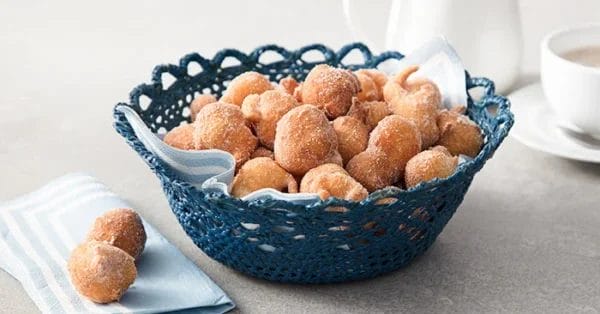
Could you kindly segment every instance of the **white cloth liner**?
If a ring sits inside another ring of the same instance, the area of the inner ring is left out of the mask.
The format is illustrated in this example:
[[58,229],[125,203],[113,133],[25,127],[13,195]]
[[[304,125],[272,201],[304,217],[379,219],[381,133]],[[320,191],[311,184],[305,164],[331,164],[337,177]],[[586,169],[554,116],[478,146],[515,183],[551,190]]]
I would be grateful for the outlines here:
[[[181,178],[198,189],[217,190],[229,193],[235,170],[235,162],[233,156],[226,152],[218,150],[185,151],[174,148],[164,143],[158,135],[153,133],[134,110],[126,106],[120,106],[116,109],[123,113],[133,128],[136,135],[149,151],[153,152],[167,164]],[[465,84],[464,66],[456,52],[444,38],[438,36],[398,62],[386,62],[380,65],[380,69],[389,74],[393,74],[410,65],[420,65],[419,71],[412,75],[425,77],[436,83],[441,91],[443,104],[447,108],[457,105],[466,105],[467,99]],[[316,194],[302,193],[287,194],[273,189],[261,189],[243,197],[242,200],[251,200],[265,198],[285,200],[296,203],[310,203],[319,199]]]

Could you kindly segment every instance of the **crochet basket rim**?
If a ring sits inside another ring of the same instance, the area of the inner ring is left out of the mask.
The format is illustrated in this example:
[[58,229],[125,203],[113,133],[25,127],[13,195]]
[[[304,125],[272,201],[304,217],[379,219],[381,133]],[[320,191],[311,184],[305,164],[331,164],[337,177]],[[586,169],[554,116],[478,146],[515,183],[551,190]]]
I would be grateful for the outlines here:
[[[395,187],[388,187],[373,192],[365,199],[359,202],[346,200],[333,197],[325,200],[316,200],[312,203],[299,205],[285,200],[265,199],[244,200],[219,192],[207,192],[196,188],[178,177],[158,156],[146,149],[135,134],[124,134],[117,126],[118,122],[129,124],[117,107],[125,105],[140,113],[141,108],[132,105],[133,99],[142,95],[142,90],[149,87],[163,90],[162,73],[169,73],[177,79],[198,75],[207,69],[218,69],[227,57],[234,57],[244,64],[244,60],[259,65],[259,57],[267,51],[272,51],[286,58],[302,55],[313,50],[322,51],[327,60],[311,64],[328,63],[351,69],[364,68],[374,68],[379,64],[390,59],[402,59],[404,55],[396,51],[387,51],[375,56],[367,46],[361,43],[349,43],[336,52],[323,44],[312,44],[296,50],[289,50],[273,44],[261,46],[246,54],[236,49],[224,49],[216,53],[212,59],[208,59],[197,53],[190,53],[181,58],[178,65],[164,64],[156,66],[152,71],[152,83],[139,85],[130,92],[130,103],[119,103],[113,108],[114,127],[138,153],[157,175],[166,177],[171,185],[179,185],[186,189],[190,189],[210,200],[232,204],[231,208],[225,207],[221,210],[233,210],[237,205],[258,210],[269,210],[278,206],[291,210],[302,209],[305,215],[313,209],[315,214],[322,213],[321,208],[335,206],[352,208],[355,212],[366,206],[360,205],[372,205],[385,198],[409,198],[424,190],[451,185],[465,175],[473,175],[481,169],[487,160],[491,158],[506,136],[514,123],[514,116],[510,109],[510,102],[506,97],[496,94],[493,80],[482,77],[473,77],[465,70],[466,86],[468,101],[467,105],[468,111],[484,111],[498,122],[493,138],[486,131],[484,145],[477,156],[460,164],[452,175],[443,179],[435,179],[405,190]],[[344,58],[356,49],[364,57],[364,64],[343,64]],[[188,65],[192,62],[197,62],[204,70],[193,75],[188,74]],[[468,91],[478,87],[483,88],[483,94],[479,100],[475,101]],[[494,116],[487,107],[496,107]],[[481,127],[480,121],[473,121]]]

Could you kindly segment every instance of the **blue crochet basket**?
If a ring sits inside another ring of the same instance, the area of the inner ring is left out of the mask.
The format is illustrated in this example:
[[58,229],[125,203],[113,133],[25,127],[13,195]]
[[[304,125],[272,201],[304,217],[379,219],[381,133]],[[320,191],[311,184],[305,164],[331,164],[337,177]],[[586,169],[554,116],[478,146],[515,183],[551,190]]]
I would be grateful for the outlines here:
[[[486,78],[471,78],[467,72],[466,89],[483,87],[483,96],[476,102],[469,95],[468,114],[481,128],[485,134],[485,144],[477,157],[461,164],[451,177],[422,184],[406,191],[393,187],[374,192],[365,200],[359,203],[332,198],[305,206],[279,200],[264,200],[244,201],[216,192],[209,193],[196,189],[176,176],[163,161],[145,148],[122,113],[114,110],[115,129],[144,160],[159,179],[174,214],[185,231],[199,248],[212,258],[243,273],[273,281],[301,283],[331,283],[369,278],[398,269],[426,251],[435,240],[461,203],[475,175],[492,155],[507,135],[514,121],[507,98],[495,94],[494,83]],[[320,63],[352,69],[376,67],[386,60],[403,58],[399,52],[386,52],[374,56],[367,47],[360,43],[351,43],[336,52],[320,43],[293,50],[289,50],[273,45],[262,46],[248,54],[232,49],[221,50],[211,60],[194,53],[184,56],[178,65],[159,65],[153,70],[152,83],[138,86],[130,93],[130,104],[124,104],[134,109],[154,133],[168,130],[189,119],[189,104],[196,95],[208,92],[220,96],[228,81],[246,71],[256,71],[268,76],[274,82],[289,75],[298,80],[303,80],[311,68]],[[344,58],[356,49],[363,55],[364,62],[360,64],[345,64]],[[263,64],[261,54],[280,54],[281,60]],[[169,87],[163,86],[162,77],[167,72],[176,79]],[[316,50],[324,59],[319,62],[306,61],[307,53],[314,55]],[[227,57],[239,61],[238,65],[226,67],[222,64]],[[203,69],[198,73],[190,74],[187,67],[194,63]],[[344,207],[349,210],[345,212],[326,210],[331,207]],[[144,96],[149,97],[149,103],[142,104],[140,100]]]

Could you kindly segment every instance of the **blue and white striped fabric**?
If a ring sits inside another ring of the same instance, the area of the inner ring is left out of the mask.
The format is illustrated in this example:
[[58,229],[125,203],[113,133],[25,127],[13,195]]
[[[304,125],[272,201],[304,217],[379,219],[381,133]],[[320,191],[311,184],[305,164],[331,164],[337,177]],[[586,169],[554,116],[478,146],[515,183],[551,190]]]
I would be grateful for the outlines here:
[[150,130],[139,116],[131,107],[121,105],[116,108],[123,113],[131,125],[136,135],[148,150],[154,153],[172,168],[172,169],[179,177],[197,188],[201,188],[203,183],[211,178],[217,181],[228,185],[232,182],[235,170],[235,160],[233,156],[226,152],[219,150],[188,151],[175,148],[165,144],[161,138]]
[[[183,180],[199,189],[210,190],[219,190],[228,194],[235,170],[235,161],[232,155],[224,151],[216,150],[187,151],[174,148],[164,143],[160,137],[149,129],[140,117],[132,108],[125,106],[120,106],[116,108],[123,113],[131,125],[136,135],[148,150],[154,153],[160,158]],[[292,194],[284,193],[270,188],[256,191],[245,196],[241,199],[248,200],[259,199],[259,198],[282,199],[297,203],[311,203],[318,199],[318,195],[311,193],[296,193]]]
[[202,313],[223,313],[236,306],[222,290],[193,263],[151,226],[144,222],[148,238],[145,250],[137,264],[138,278],[119,302],[103,305],[96,304],[80,296],[71,285],[66,266],[70,252],[85,236],[95,218],[113,208],[131,207],[95,178],[85,174],[70,174],[53,181],[37,191],[0,205],[0,267],[17,279],[42,312],[47,313],[153,313],[171,311]]

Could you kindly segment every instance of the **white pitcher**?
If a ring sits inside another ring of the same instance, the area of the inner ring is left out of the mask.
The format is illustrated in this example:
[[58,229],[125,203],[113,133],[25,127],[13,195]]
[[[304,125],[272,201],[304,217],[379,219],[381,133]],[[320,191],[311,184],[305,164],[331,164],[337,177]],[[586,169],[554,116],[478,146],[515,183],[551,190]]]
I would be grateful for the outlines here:
[[[497,1],[477,0],[391,0],[390,9],[378,16],[373,4],[378,1],[360,0],[343,0],[344,11],[348,25],[355,36],[371,45],[376,49],[397,50],[405,54],[410,52],[435,36],[443,35],[450,42],[460,55],[467,69],[472,75],[489,77],[495,81],[498,91],[503,92],[512,86],[518,78],[522,53],[522,40],[518,0],[501,0]],[[387,30],[381,29],[377,30],[375,26],[384,27],[377,20],[387,19]],[[384,38],[383,43],[378,43],[376,38]],[[381,10],[381,2],[377,5]]]

